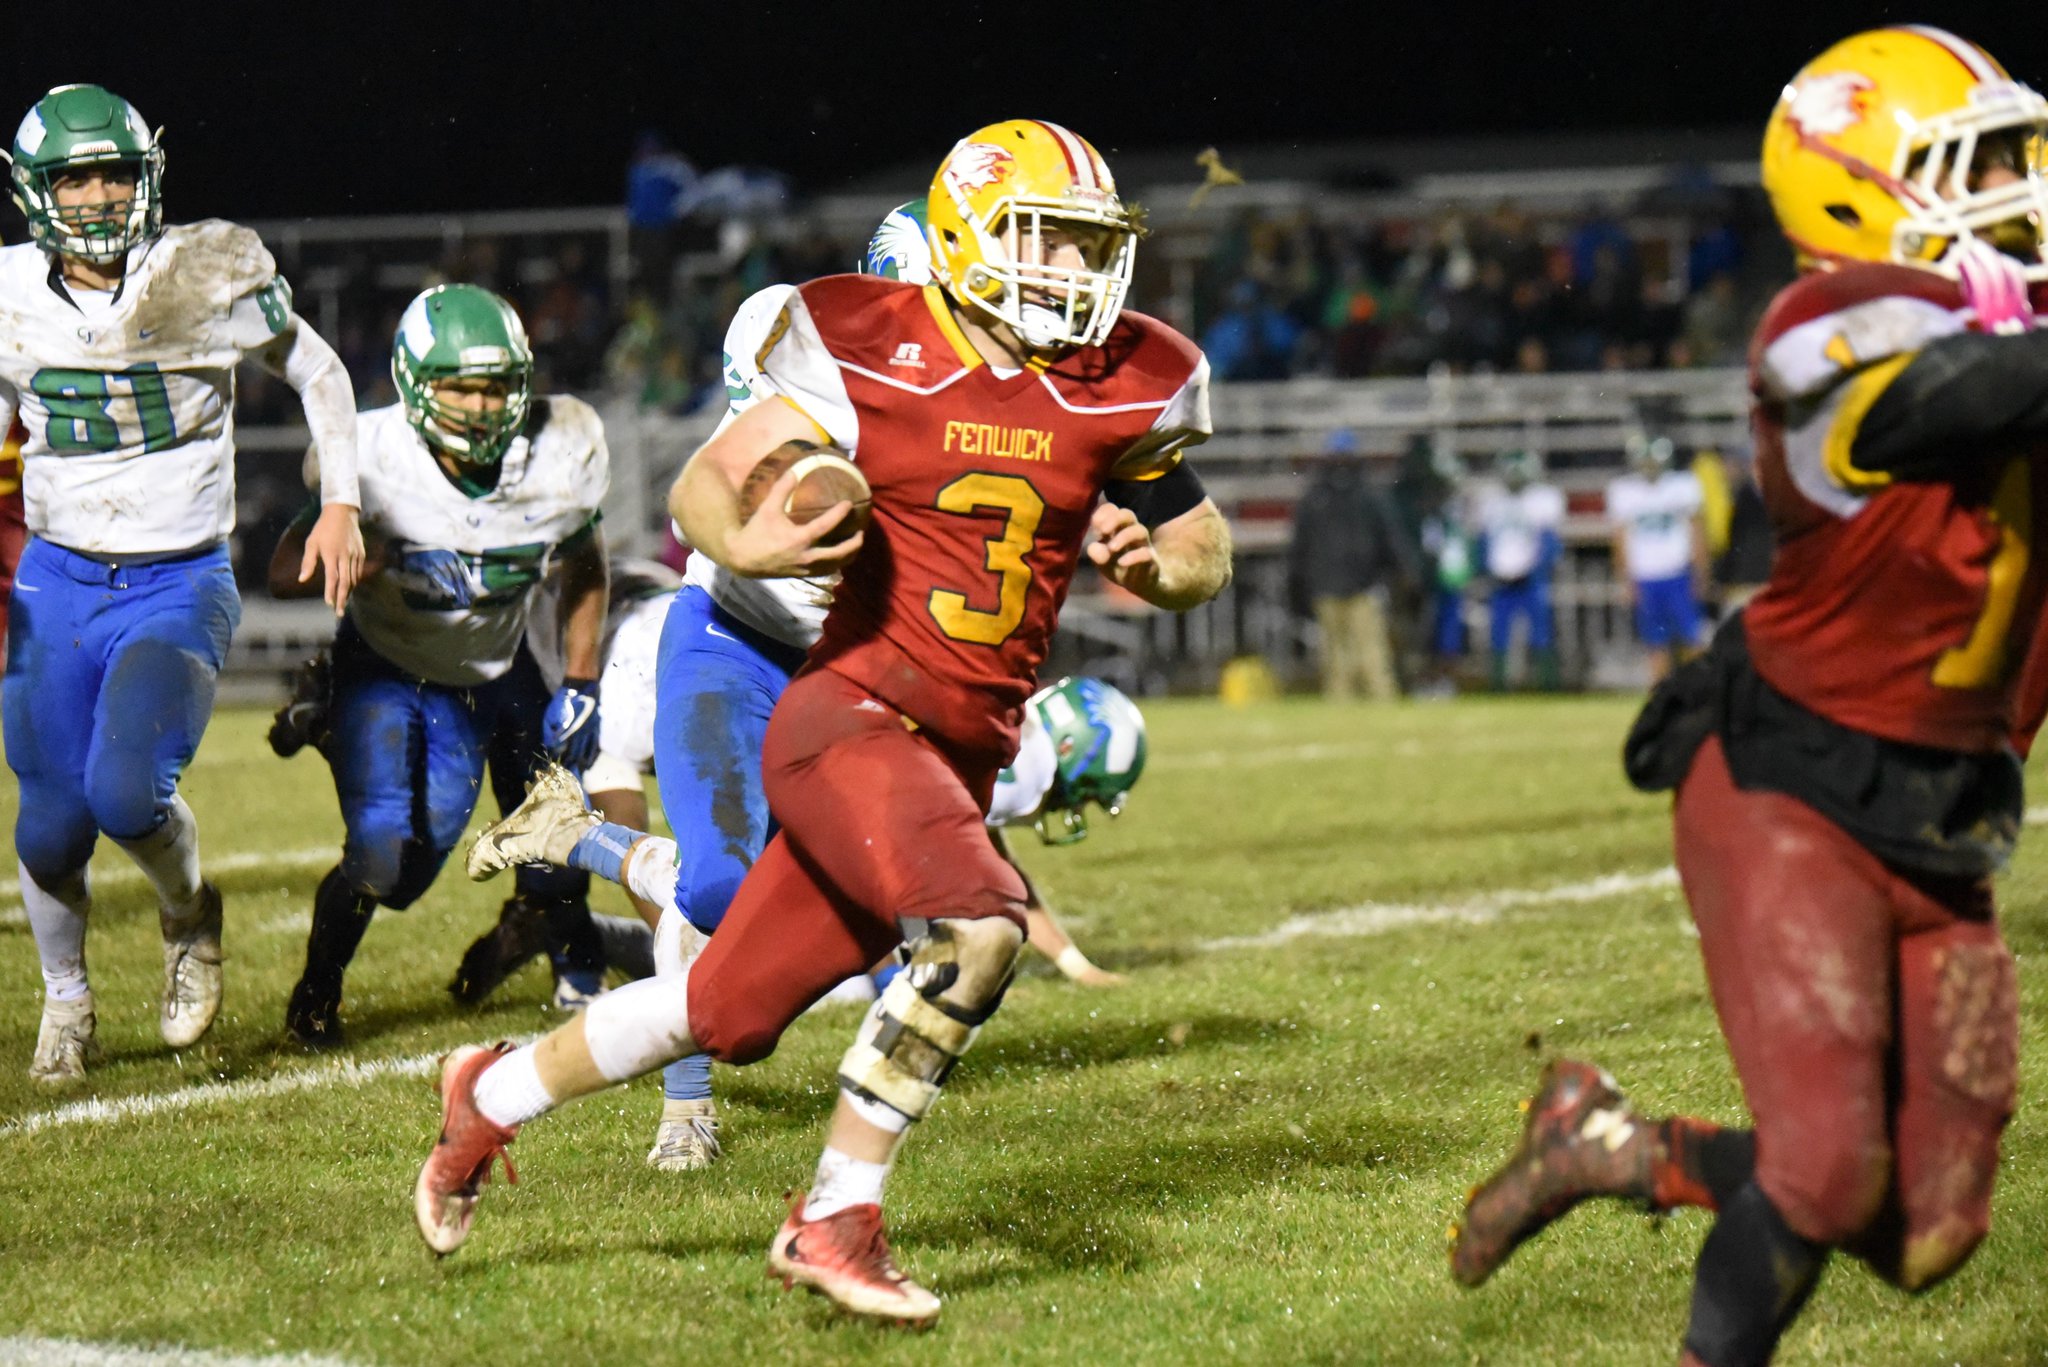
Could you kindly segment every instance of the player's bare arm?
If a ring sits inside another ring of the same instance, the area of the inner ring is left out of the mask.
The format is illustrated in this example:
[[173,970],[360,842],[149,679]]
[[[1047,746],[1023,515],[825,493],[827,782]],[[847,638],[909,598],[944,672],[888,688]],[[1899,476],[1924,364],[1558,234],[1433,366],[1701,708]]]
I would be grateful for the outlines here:
[[819,427],[791,403],[771,401],[747,409],[693,455],[670,492],[670,511],[690,545],[737,574],[752,578],[806,577],[833,573],[851,561],[864,542],[859,532],[830,546],[819,543],[851,510],[851,504],[840,504],[805,523],[794,522],[784,510],[799,476],[791,470],[772,487],[751,519],[741,521],[738,491],[753,467],[770,452],[792,440],[817,441]]
[[[327,596],[325,570],[316,560],[312,576],[302,577],[308,541],[317,523],[317,517],[309,515],[294,520],[280,537],[267,569],[267,588],[272,597],[281,600],[300,600]],[[364,560],[355,581],[358,585],[384,568],[386,543],[374,530],[361,533],[365,546]]]
[[562,566],[563,579],[562,646],[565,674],[572,679],[596,679],[602,671],[601,650],[609,585],[608,557],[602,529],[595,527],[565,551]]
[[1108,503],[1099,505],[1092,516],[1088,557],[1110,580],[1156,607],[1184,612],[1212,599],[1229,583],[1232,575],[1232,544],[1227,522],[1212,500],[1208,500],[1148,530],[1130,510]]
[[301,584],[311,584],[317,571],[325,599],[338,616],[364,573],[365,549],[359,525],[360,496],[357,487],[355,441],[356,418],[353,388],[339,355],[295,313],[274,340],[254,356],[265,369],[285,380],[300,396],[316,447],[321,451],[322,509],[306,535],[297,575]]

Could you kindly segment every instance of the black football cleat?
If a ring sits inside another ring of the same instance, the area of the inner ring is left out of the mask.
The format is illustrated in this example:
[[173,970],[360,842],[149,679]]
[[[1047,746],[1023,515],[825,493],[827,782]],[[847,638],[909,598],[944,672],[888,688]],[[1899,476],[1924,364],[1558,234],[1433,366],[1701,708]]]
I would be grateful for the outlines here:
[[1469,1288],[1483,1283],[1521,1244],[1590,1196],[1613,1196],[1651,1202],[1657,1128],[1637,1115],[1608,1073],[1590,1064],[1560,1059],[1546,1066],[1536,1095],[1525,1105],[1527,1116],[1520,1142],[1504,1164],[1469,1194],[1462,1221],[1451,1229],[1450,1268],[1455,1279]]
[[309,745],[323,753],[331,736],[330,710],[331,666],[327,653],[323,650],[302,663],[291,674],[291,692],[286,702],[276,713],[268,733],[268,741],[274,753],[281,758],[290,758]]
[[498,923],[468,947],[447,990],[463,1005],[480,1004],[507,979],[546,950],[546,925],[542,913],[517,894],[503,904]]

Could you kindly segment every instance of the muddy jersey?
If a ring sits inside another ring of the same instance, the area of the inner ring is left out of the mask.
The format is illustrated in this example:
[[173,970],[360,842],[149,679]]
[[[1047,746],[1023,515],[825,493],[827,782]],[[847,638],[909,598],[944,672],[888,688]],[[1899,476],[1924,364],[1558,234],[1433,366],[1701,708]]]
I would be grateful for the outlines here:
[[348,601],[347,615],[374,650],[407,673],[429,682],[461,686],[494,680],[509,668],[521,643],[533,598],[566,545],[593,532],[608,485],[608,455],[598,414],[582,400],[560,396],[535,400],[526,431],[512,441],[489,488],[464,488],[449,478],[409,422],[402,404],[360,413],[356,432],[365,537],[383,540],[385,568],[365,578]]
[[1104,345],[1073,350],[1046,364],[1003,373],[985,364],[960,331],[940,290],[864,276],[833,276],[803,284],[791,294],[758,361],[764,383],[811,418],[823,437],[854,454],[873,491],[873,519],[862,552],[847,566],[810,662],[848,677],[954,747],[1007,760],[1015,753],[1019,723],[1080,554],[1092,509],[1108,479],[1156,473],[1209,433],[1208,365],[1196,346],[1158,321],[1126,310]]
[[23,485],[28,525],[35,534],[67,547],[96,554],[146,554],[201,546],[222,540],[234,527],[234,368],[245,356],[281,340],[292,318],[290,292],[255,232],[231,223],[211,220],[172,227],[131,251],[119,291],[76,291],[54,284],[52,258],[31,243],[0,248],[0,409],[16,408],[26,430]]
[[[736,574],[704,555],[693,555],[685,568],[685,582],[704,589],[725,612],[775,640],[804,651],[818,639],[838,576],[756,579]],[[796,286],[778,285],[757,292],[742,303],[729,326],[721,362],[728,406],[720,431],[744,412],[776,393],[772,382],[763,380],[758,359],[767,353]]]
[[2042,462],[2029,451],[1956,450],[1911,471],[1888,470],[1866,457],[1865,416],[1923,346],[1970,329],[1973,319],[1954,284],[1913,268],[1871,264],[1808,275],[1784,290],[1771,305],[1751,346],[1751,379],[1758,478],[1778,541],[1769,582],[1744,611],[1755,669],[1779,692],[1838,724],[1892,740],[1965,752],[1990,752],[2004,743],[2013,721],[2014,677],[2041,613],[2043,590]]

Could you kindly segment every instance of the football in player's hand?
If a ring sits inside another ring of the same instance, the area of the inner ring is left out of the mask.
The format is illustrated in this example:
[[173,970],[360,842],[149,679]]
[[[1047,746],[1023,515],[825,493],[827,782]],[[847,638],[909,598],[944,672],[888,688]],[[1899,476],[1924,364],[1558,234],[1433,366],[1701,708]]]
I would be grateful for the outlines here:
[[872,512],[870,487],[859,469],[838,448],[791,440],[763,457],[748,475],[739,491],[739,512],[742,520],[750,520],[771,488],[787,472],[794,470],[798,479],[783,509],[792,522],[808,523],[842,501],[853,507],[818,544],[829,545],[843,541],[868,527]]

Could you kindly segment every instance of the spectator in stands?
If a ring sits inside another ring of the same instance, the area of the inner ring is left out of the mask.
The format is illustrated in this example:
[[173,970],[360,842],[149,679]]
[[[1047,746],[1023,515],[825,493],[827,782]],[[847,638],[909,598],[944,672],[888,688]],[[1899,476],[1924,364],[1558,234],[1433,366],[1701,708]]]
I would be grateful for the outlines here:
[[1230,309],[1211,325],[1200,340],[1215,378],[1223,380],[1262,380],[1285,379],[1292,373],[1294,353],[1301,338],[1300,328],[1288,315],[1273,305],[1265,287],[1255,279],[1245,278],[1232,287]]
[[1480,564],[1493,585],[1489,603],[1492,684],[1497,692],[1506,689],[1508,659],[1516,621],[1523,622],[1531,675],[1539,688],[1554,689],[1561,683],[1551,606],[1551,583],[1562,552],[1561,530],[1566,506],[1562,492],[1543,479],[1542,457],[1532,450],[1516,449],[1501,453],[1494,462],[1498,482],[1482,486],[1475,499],[1475,520],[1481,543]]
[[1684,303],[1681,335],[1689,364],[1699,366],[1729,366],[1743,364],[1747,341],[1748,317],[1739,299],[1734,274],[1721,271],[1708,279]]
[[698,179],[695,168],[658,133],[651,131],[641,133],[627,175],[626,207],[630,248],[638,284],[660,305],[667,301],[673,275],[677,231],[684,197],[693,191]]
[[1362,691],[1369,700],[1388,700],[1398,696],[1387,610],[1389,594],[1401,580],[1414,581],[1413,553],[1390,498],[1370,480],[1353,432],[1342,429],[1332,433],[1296,508],[1290,552],[1289,577],[1296,601],[1308,601],[1320,633],[1320,664],[1325,697],[1346,700]]
[[1628,440],[1628,472],[1610,483],[1606,492],[1606,511],[1612,530],[1613,562],[1617,581],[1626,587],[1637,634],[1648,651],[1650,683],[1654,685],[1700,644],[1702,625],[1697,591],[1705,576],[1708,543],[1701,522],[1703,502],[1701,481],[1690,471],[1674,468],[1675,446],[1670,438],[1635,433]]

